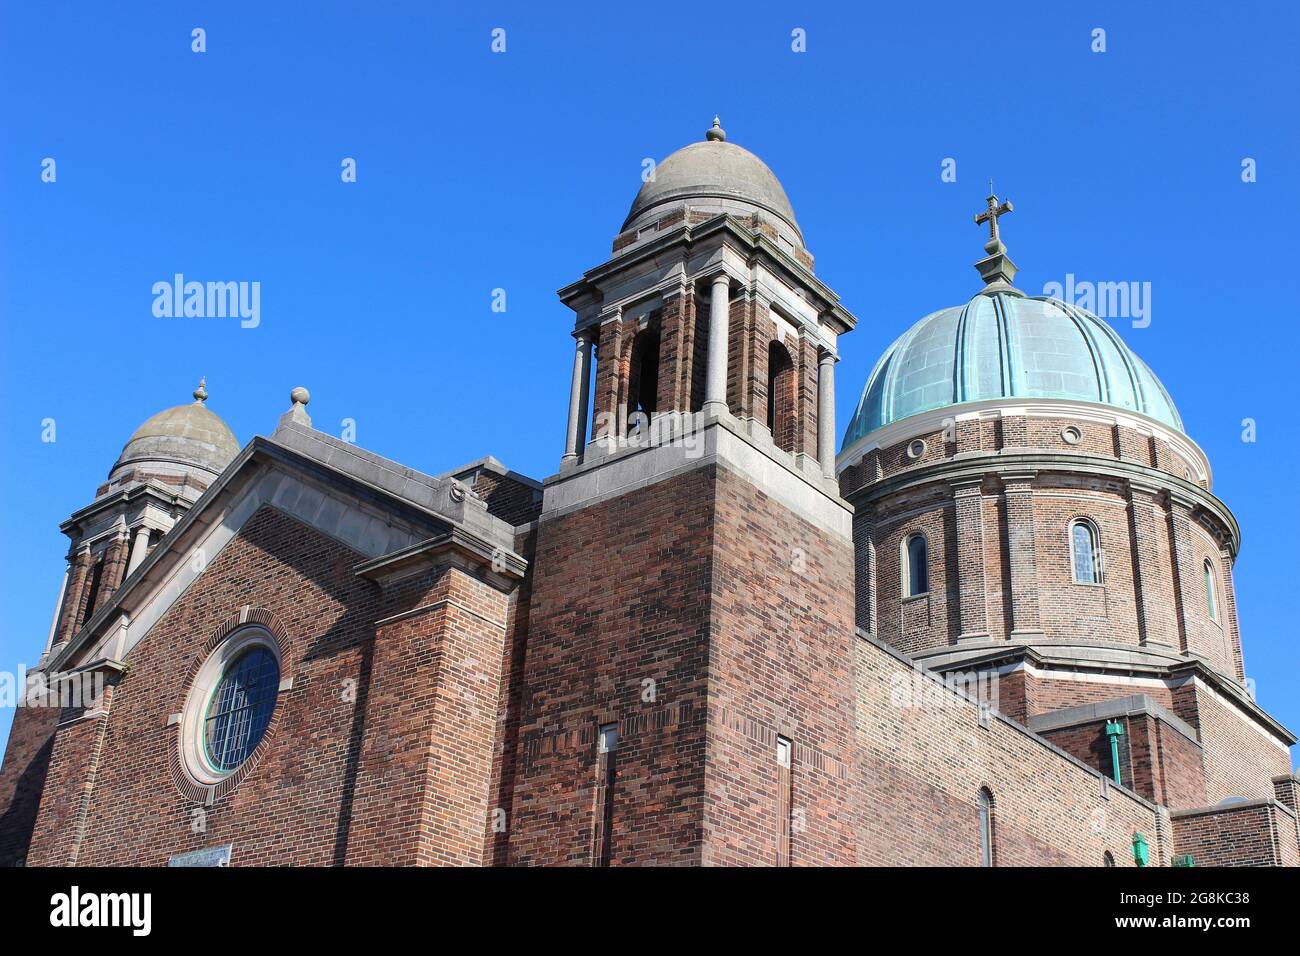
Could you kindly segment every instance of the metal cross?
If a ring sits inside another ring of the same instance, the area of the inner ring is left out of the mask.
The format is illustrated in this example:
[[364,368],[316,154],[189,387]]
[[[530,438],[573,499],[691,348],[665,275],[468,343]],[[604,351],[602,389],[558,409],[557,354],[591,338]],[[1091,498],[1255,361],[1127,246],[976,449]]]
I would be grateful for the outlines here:
[[1000,242],[998,220],[1001,215],[1012,212],[1014,208],[1010,200],[1005,201],[1000,204],[996,195],[992,193],[992,185],[990,182],[990,194],[987,198],[988,207],[986,211],[974,216],[975,224],[989,223],[990,231],[990,242]]

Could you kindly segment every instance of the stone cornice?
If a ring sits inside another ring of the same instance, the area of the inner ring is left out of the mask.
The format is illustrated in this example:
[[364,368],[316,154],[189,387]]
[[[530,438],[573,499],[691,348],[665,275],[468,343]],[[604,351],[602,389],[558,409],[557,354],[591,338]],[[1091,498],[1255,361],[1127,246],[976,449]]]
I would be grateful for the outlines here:
[[[605,279],[633,268],[646,260],[660,257],[678,246],[689,246],[717,236],[737,247],[742,254],[758,260],[778,274],[783,273],[796,285],[811,289],[823,302],[822,314],[834,322],[837,335],[853,329],[857,322],[857,318],[840,304],[839,296],[799,261],[784,251],[765,234],[749,229],[729,213],[721,213],[702,223],[691,225],[684,222],[664,231],[653,239],[635,244],[615,254],[604,263],[584,272],[582,278],[556,291],[562,302],[579,312],[578,302],[585,297],[601,300],[600,283]],[[677,285],[678,279],[664,284],[665,288]]]
[[[1092,659],[1083,661],[1076,653],[1052,654],[1053,647],[1078,648],[1079,641],[1046,639],[1030,643],[994,642],[967,648],[952,645],[932,650],[918,660],[919,665],[940,673],[951,669],[974,670],[1026,663],[1043,670],[1070,671],[1087,674],[1156,678],[1181,682],[1193,678],[1198,679],[1247,713],[1279,740],[1290,746],[1296,742],[1295,735],[1256,703],[1234,679],[1224,675],[1202,658],[1185,656],[1173,650],[1159,651],[1152,648],[1099,642],[1092,646],[1102,650],[1126,652],[1132,657],[1129,661]],[[940,656],[945,659],[937,665],[931,659]]]
[[886,425],[844,447],[837,456],[837,470],[841,472],[873,449],[893,447],[918,436],[950,427],[954,422],[1003,418],[1021,416],[1031,418],[1062,418],[1111,426],[1127,427],[1165,442],[1200,472],[1208,487],[1212,487],[1212,471],[1207,457],[1199,446],[1188,436],[1145,414],[1100,403],[1069,399],[1027,398],[995,398],[935,408]]

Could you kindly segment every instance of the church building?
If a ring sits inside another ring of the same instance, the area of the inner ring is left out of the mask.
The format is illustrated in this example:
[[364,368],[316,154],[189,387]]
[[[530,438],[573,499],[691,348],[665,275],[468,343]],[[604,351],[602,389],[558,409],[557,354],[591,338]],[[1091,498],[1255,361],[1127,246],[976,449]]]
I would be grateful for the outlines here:
[[[304,387],[271,429],[241,445],[198,387],[192,401],[147,418],[85,504],[59,526],[69,541],[67,569],[47,643],[20,700],[0,771],[0,866],[181,865],[742,865],[1129,866],[1300,865],[1292,734],[1254,701],[1246,679],[1232,574],[1241,534],[1231,510],[1213,494],[1211,468],[1160,380],[1104,321],[1072,304],[1018,290],[999,222],[1013,207],[992,194],[975,222],[989,230],[970,301],[929,312],[893,343],[872,369],[839,369],[839,341],[858,321],[821,277],[783,186],[759,158],[731,142],[716,119],[704,138],[670,155],[641,188],[604,261],[558,292],[572,312],[572,381],[564,446],[554,474],[537,481],[491,456],[430,476],[313,428]],[[866,383],[837,449],[835,379]]]

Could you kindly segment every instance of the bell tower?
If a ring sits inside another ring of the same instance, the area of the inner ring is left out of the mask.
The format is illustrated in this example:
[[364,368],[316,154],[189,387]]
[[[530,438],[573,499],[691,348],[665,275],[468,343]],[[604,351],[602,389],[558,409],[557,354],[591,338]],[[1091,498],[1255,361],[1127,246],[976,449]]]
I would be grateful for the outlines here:
[[813,272],[813,259],[780,182],[754,154],[730,143],[716,118],[705,139],[668,156],[639,191],[607,260],[558,293],[576,314],[568,428],[560,472],[546,482],[537,543],[506,858],[518,864],[801,864],[853,862],[855,814],[849,794],[852,725],[853,555],[850,507],[840,498],[835,477],[834,376],[838,338],[857,322]]

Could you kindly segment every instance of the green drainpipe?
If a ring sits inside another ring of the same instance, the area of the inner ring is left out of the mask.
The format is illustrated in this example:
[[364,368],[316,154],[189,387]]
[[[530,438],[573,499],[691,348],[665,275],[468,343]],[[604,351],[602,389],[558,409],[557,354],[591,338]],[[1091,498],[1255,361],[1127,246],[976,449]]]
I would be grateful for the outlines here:
[[1139,832],[1135,832],[1133,836],[1133,852],[1135,862],[1138,867],[1146,867],[1149,861],[1149,849],[1147,841],[1144,835]]
[[1119,752],[1119,737],[1125,733],[1122,724],[1117,721],[1108,721],[1105,726],[1105,733],[1109,738],[1111,751],[1112,775],[1114,782],[1122,785]]

